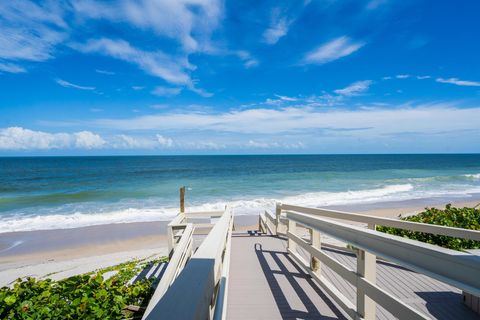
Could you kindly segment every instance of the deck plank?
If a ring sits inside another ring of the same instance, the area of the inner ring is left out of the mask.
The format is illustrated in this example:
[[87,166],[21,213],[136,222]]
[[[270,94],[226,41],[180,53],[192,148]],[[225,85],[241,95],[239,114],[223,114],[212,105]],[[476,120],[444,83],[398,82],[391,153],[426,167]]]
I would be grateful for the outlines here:
[[[227,313],[227,319],[345,319],[345,315],[314,282],[286,253],[286,241],[280,238],[271,236],[251,236],[246,233],[235,233],[232,238],[232,246]],[[377,261],[377,282],[379,286],[401,300],[435,319],[479,319],[477,315],[466,307],[462,302],[461,291],[447,284],[387,262]],[[322,274],[354,304],[356,299],[355,288],[326,266],[322,266]],[[325,253],[353,270],[356,270],[356,256],[346,252],[323,248]],[[377,319],[392,319],[392,314],[377,305]]]

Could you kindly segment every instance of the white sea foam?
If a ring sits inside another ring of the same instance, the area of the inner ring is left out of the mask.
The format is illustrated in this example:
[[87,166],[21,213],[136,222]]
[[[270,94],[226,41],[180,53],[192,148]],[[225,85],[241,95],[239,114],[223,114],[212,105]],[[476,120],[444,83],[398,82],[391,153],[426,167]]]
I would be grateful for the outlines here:
[[476,173],[478,174],[465,174],[464,176],[471,179],[476,180],[480,180],[480,173]]
[[[409,183],[392,185],[371,189],[340,192],[315,192],[283,197],[278,199],[270,198],[262,198],[242,200],[210,202],[188,207],[188,211],[201,211],[222,210],[227,203],[233,207],[236,215],[257,214],[265,209],[273,210],[276,201],[297,205],[314,207],[395,201],[446,196],[465,196],[472,193],[480,193],[480,187],[471,186],[467,189],[463,186],[438,189],[430,189],[418,188]],[[176,214],[178,209],[170,207],[134,208],[129,208],[113,210],[106,212],[104,207],[93,213],[78,212],[65,214],[57,213],[40,215],[3,217],[0,221],[0,233],[8,232],[72,228],[106,224],[119,223],[161,221],[170,221]]]

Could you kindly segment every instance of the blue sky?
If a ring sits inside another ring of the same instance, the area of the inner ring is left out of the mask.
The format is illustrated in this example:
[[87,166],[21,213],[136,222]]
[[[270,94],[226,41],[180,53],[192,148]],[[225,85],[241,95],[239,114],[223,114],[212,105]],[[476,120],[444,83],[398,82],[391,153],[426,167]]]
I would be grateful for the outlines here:
[[0,155],[194,154],[319,153],[407,153],[430,152],[480,152],[480,1],[396,1],[392,0],[340,1],[220,1],[214,0],[32,1],[0,1]]

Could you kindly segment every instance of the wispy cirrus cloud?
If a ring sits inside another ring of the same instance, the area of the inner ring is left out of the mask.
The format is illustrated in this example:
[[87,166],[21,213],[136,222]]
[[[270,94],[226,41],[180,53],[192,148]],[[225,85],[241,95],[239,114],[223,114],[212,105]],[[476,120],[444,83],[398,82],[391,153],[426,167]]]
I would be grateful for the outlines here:
[[75,88],[75,89],[91,91],[95,90],[96,88],[92,86],[85,86],[79,85],[66,81],[62,79],[56,79],[55,82],[61,86],[69,88]]
[[335,93],[340,95],[349,96],[354,96],[359,95],[368,90],[371,85],[374,82],[371,80],[362,80],[364,81],[359,81],[355,82],[348,86],[342,89],[340,89],[334,90]]
[[328,42],[323,44],[317,48],[306,54],[303,60],[304,63],[317,64],[323,64],[334,61],[341,58],[349,55],[355,52],[364,46],[366,42],[359,41],[355,41],[350,38],[346,36],[342,36],[334,39]]
[[159,50],[152,52],[139,49],[132,46],[126,40],[116,39],[101,38],[99,39],[92,39],[84,43],[78,43],[72,44],[72,47],[84,53],[95,53],[104,55],[131,63],[135,64],[146,73],[160,78],[170,83],[177,84],[187,84],[191,82],[190,77],[185,70],[193,68],[185,58],[175,58],[166,54]]
[[115,75],[115,72],[110,71],[106,70],[99,69],[95,69],[95,72],[100,74],[109,75]]
[[290,26],[294,20],[289,18],[283,13],[281,8],[275,6],[271,13],[270,24],[268,28],[263,32],[263,41],[266,43],[271,45],[277,43],[281,38],[287,34]]
[[[36,61],[34,62],[44,61],[53,57],[56,46],[67,38],[69,33],[69,28],[63,17],[66,10],[66,5],[59,2],[49,1],[38,3],[26,0],[21,0],[17,1],[0,1],[0,35],[0,59],[8,61]],[[11,64],[7,69],[14,70],[18,70],[23,67],[13,68]]]
[[[190,53],[211,53],[215,51],[210,39],[212,32],[218,27],[223,11],[223,4],[221,0],[136,1],[124,0],[116,3],[91,0],[74,0],[66,2],[47,1],[38,3],[27,0],[20,0],[14,2],[4,1],[0,3],[0,68],[2,72],[19,73],[26,71],[19,61],[43,61],[54,58],[58,47],[66,45],[82,53],[96,53],[136,65],[148,74],[158,77],[172,84],[182,85],[203,96],[211,96],[209,92],[193,85],[189,74],[196,68],[187,61]],[[105,38],[90,39],[79,32],[86,22],[95,29],[102,23],[107,24],[109,28],[124,28],[126,24],[137,30],[149,32],[153,39],[172,39],[176,44],[168,46],[175,48],[169,53],[153,49],[144,50],[131,44],[129,33],[122,33],[127,39],[113,39]],[[259,64],[257,60],[250,58],[244,61],[246,68]],[[111,71],[96,69],[97,74],[113,75]],[[65,41],[74,38],[76,43]]]
[[344,130],[357,129],[360,123],[362,128],[370,128],[363,133],[372,135],[397,133],[415,129],[417,131],[426,132],[466,129],[478,130],[477,124],[472,122],[471,118],[480,118],[480,108],[460,108],[447,104],[429,104],[431,105],[402,106],[394,108],[386,107],[374,107],[351,110],[323,109],[299,105],[294,107],[285,107],[277,109],[257,108],[219,113],[165,113],[138,117],[127,119],[97,119],[90,125],[105,128],[128,130],[191,130],[198,127],[203,131],[231,132],[242,134],[280,134],[288,132],[295,133],[307,133],[311,130]]
[[157,35],[172,39],[179,42],[186,52],[206,51],[210,51],[210,36],[213,30],[217,27],[222,15],[223,9],[223,3],[219,0],[204,0],[200,1],[192,0],[161,1],[135,0],[126,0],[114,3],[102,1],[90,0],[73,0],[73,7],[78,14],[85,19],[106,20],[112,23],[127,23],[134,27],[148,31],[152,31]]
[[174,96],[180,94],[182,90],[181,88],[173,87],[171,87],[157,86],[151,93],[158,96]]
[[243,50],[235,50],[237,51],[232,51],[232,54],[235,55],[243,61],[244,63],[245,68],[248,68],[246,69],[253,67],[258,66],[259,63],[258,60],[253,57],[252,56],[249,51]]
[[0,61],[0,72],[15,73],[23,73],[27,72],[27,70],[21,66],[11,63],[1,63]]
[[437,77],[436,82],[442,83],[453,84],[459,86],[471,86],[476,87],[480,86],[480,82],[473,81],[461,80],[457,78],[438,78]]

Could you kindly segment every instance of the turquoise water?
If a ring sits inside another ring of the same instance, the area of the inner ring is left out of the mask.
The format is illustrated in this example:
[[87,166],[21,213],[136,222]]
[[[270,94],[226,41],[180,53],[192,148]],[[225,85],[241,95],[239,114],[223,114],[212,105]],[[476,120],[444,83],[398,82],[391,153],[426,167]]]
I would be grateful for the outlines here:
[[178,204],[178,188],[183,185],[187,186],[187,206],[192,210],[221,209],[227,201],[237,208],[237,214],[257,213],[264,208],[271,208],[276,200],[302,205],[321,206],[405,200],[438,197],[468,198],[471,194],[480,193],[480,155],[308,155],[250,156],[169,156],[109,157],[62,157],[0,158],[0,232],[73,227],[118,222],[168,220],[174,215]]

